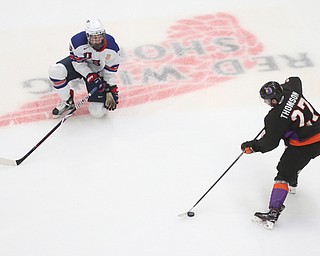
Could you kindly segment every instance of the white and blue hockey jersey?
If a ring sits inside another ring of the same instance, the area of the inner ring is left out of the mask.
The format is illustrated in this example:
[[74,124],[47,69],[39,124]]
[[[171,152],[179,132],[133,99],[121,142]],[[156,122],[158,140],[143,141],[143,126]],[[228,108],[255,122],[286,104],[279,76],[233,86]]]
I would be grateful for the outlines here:
[[98,51],[97,51],[91,47],[88,41],[85,31],[83,31],[71,37],[70,48],[70,57],[73,61],[72,63],[75,70],[79,73],[85,78],[90,73],[99,73],[107,83],[111,85],[115,85],[116,83],[115,73],[117,72],[120,62],[120,50],[114,38],[110,35],[106,33],[106,42],[104,46]]

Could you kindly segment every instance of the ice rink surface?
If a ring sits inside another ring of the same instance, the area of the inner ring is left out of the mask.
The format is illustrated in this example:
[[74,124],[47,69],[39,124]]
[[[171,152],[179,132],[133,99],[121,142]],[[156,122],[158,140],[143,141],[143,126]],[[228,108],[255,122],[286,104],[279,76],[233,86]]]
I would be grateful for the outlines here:
[[[274,151],[264,154],[243,155],[222,179],[196,207],[194,218],[176,216],[189,210],[240,154],[240,144],[255,137],[263,126],[263,119],[269,108],[258,98],[258,91],[262,84],[270,80],[282,82],[289,76],[298,76],[302,79],[305,96],[320,110],[319,2],[314,0],[230,1],[189,0],[161,1],[95,1],[93,6],[86,1],[57,1],[48,2],[19,0],[6,3],[0,10],[1,32],[1,60],[0,157],[18,159],[25,154],[60,121],[51,119],[50,112],[58,100],[48,81],[47,66],[67,56],[69,37],[82,30],[86,18],[99,17],[109,33],[115,37],[123,52],[124,60],[119,69],[120,104],[118,109],[99,121],[90,117],[84,105],[38,148],[33,154],[17,167],[0,166],[0,256],[128,256],[159,256],[168,255],[201,256],[268,255],[272,254],[313,256],[319,254],[320,220],[319,159],[314,160],[301,172],[297,195],[288,195],[285,209],[273,231],[268,231],[250,222],[254,212],[266,210],[278,160],[284,148],[283,143]],[[75,83],[78,102],[85,94],[82,83]]]

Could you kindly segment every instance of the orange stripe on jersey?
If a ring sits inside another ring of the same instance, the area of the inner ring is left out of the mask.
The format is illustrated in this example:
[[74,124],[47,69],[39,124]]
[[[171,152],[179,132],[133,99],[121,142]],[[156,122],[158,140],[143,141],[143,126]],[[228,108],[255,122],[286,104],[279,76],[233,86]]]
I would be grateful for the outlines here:
[[288,191],[288,184],[286,183],[275,183],[273,187],[275,189],[282,189]]
[[320,133],[317,134],[307,139],[301,141],[297,140],[291,140],[289,141],[290,145],[295,146],[303,146],[312,144],[318,142],[320,142]]

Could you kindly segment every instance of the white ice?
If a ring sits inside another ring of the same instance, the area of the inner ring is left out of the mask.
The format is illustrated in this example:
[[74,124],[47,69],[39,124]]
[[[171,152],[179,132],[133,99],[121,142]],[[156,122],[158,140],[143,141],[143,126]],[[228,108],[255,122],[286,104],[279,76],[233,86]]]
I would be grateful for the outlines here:
[[[254,211],[266,210],[278,160],[284,148],[283,143],[275,150],[266,154],[243,155],[222,179],[194,209],[196,216],[178,218],[178,214],[189,210],[240,154],[240,144],[255,137],[263,126],[263,118],[269,109],[258,99],[258,90],[264,81],[275,80],[283,81],[290,76],[300,76],[303,82],[305,95],[320,111],[319,41],[319,2],[314,0],[224,1],[201,0],[149,1],[145,0],[127,1],[62,1],[18,0],[5,3],[0,10],[1,54],[1,101],[0,116],[18,110],[21,105],[39,98],[38,94],[31,94],[22,86],[22,82],[33,77],[47,77],[48,66],[68,54],[68,40],[71,35],[82,29],[84,20],[90,17],[100,17],[110,33],[116,37],[122,48],[131,49],[139,45],[158,43],[166,36],[166,29],[177,20],[202,15],[224,12],[236,17],[240,25],[253,34],[264,44],[263,56],[274,56],[280,69],[263,73],[263,67],[253,69],[231,80],[209,88],[162,100],[119,109],[99,121],[87,115],[74,116],[69,119],[18,167],[0,166],[0,255],[5,256],[151,256],[203,256],[298,255],[311,256],[319,254],[320,218],[319,159],[312,161],[301,174],[297,194],[288,196],[285,209],[273,231],[266,230],[250,222]],[[19,158],[29,151],[58,121],[48,120],[0,127],[0,156],[15,159]],[[278,56],[285,54],[295,56],[306,51],[313,63],[312,68],[291,68]]]

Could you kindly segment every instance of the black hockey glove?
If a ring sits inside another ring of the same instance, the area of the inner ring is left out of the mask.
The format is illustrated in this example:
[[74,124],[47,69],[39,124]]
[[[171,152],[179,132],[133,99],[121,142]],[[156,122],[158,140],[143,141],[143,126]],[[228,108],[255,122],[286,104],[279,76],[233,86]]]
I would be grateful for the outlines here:
[[253,148],[254,142],[254,140],[250,141],[247,141],[241,144],[241,150],[246,154],[250,154],[255,152]]
[[106,109],[108,109],[110,111],[114,111],[116,109],[118,102],[118,97],[119,99],[118,93],[118,89],[117,85],[109,86],[111,85],[105,84],[106,99],[105,104]]
[[102,82],[102,80],[97,73],[89,73],[86,78],[87,83],[89,84],[93,84],[94,86],[98,86],[99,89],[102,85],[103,80]]

